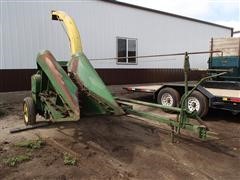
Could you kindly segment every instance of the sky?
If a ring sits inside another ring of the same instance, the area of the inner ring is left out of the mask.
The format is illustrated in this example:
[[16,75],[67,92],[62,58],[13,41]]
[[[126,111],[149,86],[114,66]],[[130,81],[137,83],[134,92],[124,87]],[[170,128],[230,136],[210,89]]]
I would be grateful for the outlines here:
[[119,1],[128,3],[159,10],[180,15],[211,22],[223,25],[234,28],[234,31],[240,31],[240,0],[117,0]]

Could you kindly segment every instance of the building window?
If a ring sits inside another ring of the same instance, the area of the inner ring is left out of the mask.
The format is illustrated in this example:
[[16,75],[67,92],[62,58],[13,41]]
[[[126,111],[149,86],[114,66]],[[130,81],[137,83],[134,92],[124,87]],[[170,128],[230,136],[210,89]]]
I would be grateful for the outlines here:
[[[123,57],[125,58],[117,59],[117,63],[120,64],[136,64],[137,62],[135,57],[132,56],[137,56],[137,41],[136,39],[128,38],[117,38],[117,57]],[[129,58],[129,57],[133,57],[134,58]]]

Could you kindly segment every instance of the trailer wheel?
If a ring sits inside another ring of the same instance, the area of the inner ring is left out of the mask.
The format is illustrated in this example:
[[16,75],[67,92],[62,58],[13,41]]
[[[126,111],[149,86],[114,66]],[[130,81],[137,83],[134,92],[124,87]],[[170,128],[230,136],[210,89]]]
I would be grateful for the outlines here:
[[[178,107],[180,103],[180,95],[178,91],[172,88],[166,87],[168,88],[164,88],[160,90],[158,94],[157,99],[158,104],[164,105],[165,106],[174,107]],[[172,112],[172,111],[164,109],[162,109],[166,112]]]
[[33,99],[30,97],[26,97],[24,100],[23,105],[23,109],[24,123],[27,125],[32,125],[36,123],[36,116],[35,105]]
[[190,112],[197,111],[197,112],[200,117],[204,117],[208,112],[209,108],[208,105],[208,101],[206,97],[201,93],[198,91],[193,91],[191,95],[189,97],[187,102],[188,108],[188,109]]

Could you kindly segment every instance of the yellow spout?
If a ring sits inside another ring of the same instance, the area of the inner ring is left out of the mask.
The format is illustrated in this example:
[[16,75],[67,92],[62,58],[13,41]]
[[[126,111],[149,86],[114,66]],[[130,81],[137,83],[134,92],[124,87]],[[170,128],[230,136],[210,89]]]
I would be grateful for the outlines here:
[[77,27],[73,19],[69,15],[62,11],[53,11],[51,12],[52,16],[53,21],[54,20],[58,20],[63,22],[66,29],[67,34],[69,38],[70,43],[71,53],[73,55],[75,54],[83,51],[82,48],[81,40],[79,32]]

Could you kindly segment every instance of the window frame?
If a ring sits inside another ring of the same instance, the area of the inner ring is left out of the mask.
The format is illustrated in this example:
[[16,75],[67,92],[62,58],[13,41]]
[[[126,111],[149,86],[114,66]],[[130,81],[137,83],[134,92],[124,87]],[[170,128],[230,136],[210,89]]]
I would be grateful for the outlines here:
[[137,57],[135,62],[129,62],[128,59],[129,58],[128,53],[128,40],[135,40],[136,44],[136,57],[138,54],[138,40],[137,38],[133,38],[123,37],[117,36],[116,39],[116,57],[118,57],[118,39],[122,39],[126,40],[126,62],[119,62],[119,59],[116,60],[116,64],[119,65],[137,65],[138,63]]

